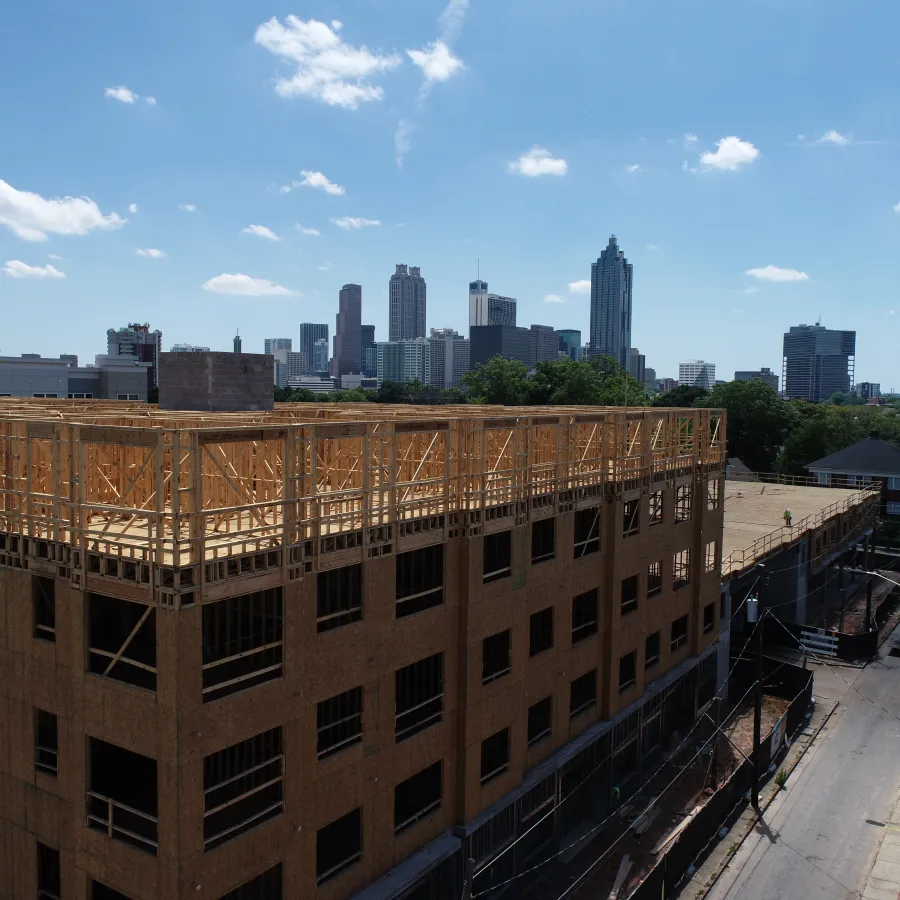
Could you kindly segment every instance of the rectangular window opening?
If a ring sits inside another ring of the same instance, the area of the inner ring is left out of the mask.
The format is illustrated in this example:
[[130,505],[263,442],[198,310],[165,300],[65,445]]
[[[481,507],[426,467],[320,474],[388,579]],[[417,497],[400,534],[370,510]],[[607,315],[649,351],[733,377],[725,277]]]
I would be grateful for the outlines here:
[[510,530],[486,535],[483,542],[484,551],[483,568],[483,583],[487,584],[511,576],[511,538],[512,532]]
[[660,659],[660,640],[661,636],[659,631],[648,636],[645,640],[645,669],[649,669],[659,663]]
[[444,697],[443,686],[443,653],[439,653],[395,671],[395,741],[399,743],[443,720]]
[[549,695],[528,708],[527,743],[531,747],[552,734],[553,696]]
[[362,808],[358,808],[318,830],[316,842],[316,877],[317,885],[321,885],[343,873],[362,858]]
[[671,649],[673,653],[680,649],[687,642],[688,636],[688,625],[689,619],[688,615],[684,615],[672,622],[671,629]]
[[580,714],[596,706],[597,692],[597,670],[595,669],[570,682],[570,719],[574,718]]
[[619,691],[624,691],[633,686],[636,682],[637,656],[637,651],[632,651],[620,657],[619,666]]
[[61,875],[60,854],[58,850],[37,842],[37,894],[38,900],[60,900],[61,894]]
[[444,574],[444,543],[396,554],[396,619],[444,604],[443,578]]
[[395,786],[394,795],[394,831],[396,835],[410,828],[442,806],[442,782],[443,764],[442,759]]
[[574,524],[574,558],[578,559],[600,550],[600,507],[575,511]]
[[626,615],[637,610],[638,606],[638,576],[634,575],[622,580],[621,585],[621,614]]
[[505,728],[481,742],[481,776],[480,783],[484,785],[495,779],[508,770],[509,766],[509,729]]
[[649,528],[663,523],[664,503],[664,493],[661,489],[660,491],[651,492],[649,496]]
[[281,727],[277,727],[204,757],[203,765],[204,785],[204,814],[203,819],[204,851],[208,851],[282,813],[284,809],[283,785],[284,769],[283,734]]
[[91,673],[121,681],[151,691],[156,691],[156,610],[152,605],[92,593],[88,594],[88,669]]
[[90,884],[90,900],[131,900],[133,899],[95,880],[91,879]]
[[540,653],[553,647],[553,606],[530,615],[529,654],[532,658]]
[[363,741],[363,687],[356,687],[317,704],[317,759],[321,760]]
[[639,533],[640,529],[640,499],[636,498],[624,502],[623,507],[623,536],[628,536]]
[[719,479],[710,479],[707,483],[707,508],[712,511],[719,509],[720,497],[720,483]]
[[683,485],[675,487],[675,523],[691,520],[692,494],[693,489],[691,485]]
[[657,561],[649,564],[647,574],[647,597],[649,598],[660,594],[662,590],[662,561]]
[[483,666],[482,671],[482,683],[487,684],[508,674],[511,670],[511,633],[508,629],[484,639],[482,643]]
[[322,633],[361,620],[363,616],[362,577],[362,566],[358,564],[347,566],[318,573],[317,582],[317,632]]
[[34,712],[35,746],[35,769],[54,776],[58,775],[58,720],[56,715],[36,708]]
[[690,549],[686,549],[676,553],[673,558],[673,586],[675,590],[687,585],[690,583],[691,574],[690,567]]
[[34,620],[34,637],[54,642],[56,638],[55,617],[55,579],[32,574],[32,583],[33,612]]
[[280,862],[267,871],[234,889],[223,896],[220,900],[282,900],[283,894],[283,886],[282,865]]
[[706,634],[710,633],[714,630],[715,624],[715,603],[711,603],[704,606],[703,615],[703,633]]
[[202,655],[203,701],[209,702],[283,676],[283,596],[281,586],[244,595],[232,597],[204,605],[202,609]]
[[597,633],[598,627],[598,589],[594,588],[573,598],[572,605],[572,645]]
[[532,564],[538,564],[555,558],[555,531],[556,519],[551,517],[533,522],[532,527],[532,543],[531,554]]
[[94,738],[89,738],[88,761],[87,821],[89,827],[106,832],[110,838],[120,840],[156,856],[158,844],[158,815],[157,764],[156,760]]
[[707,543],[705,549],[705,563],[704,572],[709,573],[716,572],[718,568],[718,541],[714,540]]

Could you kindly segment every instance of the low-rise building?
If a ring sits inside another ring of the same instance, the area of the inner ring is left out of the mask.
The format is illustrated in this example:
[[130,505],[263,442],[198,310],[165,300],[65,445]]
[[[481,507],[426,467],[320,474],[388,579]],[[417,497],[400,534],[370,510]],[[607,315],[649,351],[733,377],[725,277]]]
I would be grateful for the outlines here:
[[759,380],[765,383],[777,393],[779,386],[779,377],[767,367],[764,367],[759,370],[747,370],[735,371],[734,378],[735,381]]

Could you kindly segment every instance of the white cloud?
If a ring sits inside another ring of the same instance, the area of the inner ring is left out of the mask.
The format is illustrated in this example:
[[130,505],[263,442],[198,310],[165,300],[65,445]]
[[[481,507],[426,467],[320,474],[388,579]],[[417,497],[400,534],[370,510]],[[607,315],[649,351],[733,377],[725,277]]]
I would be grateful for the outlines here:
[[16,278],[61,279],[65,278],[65,274],[49,264],[45,266],[31,266],[19,260],[9,260],[3,269],[3,273],[10,277]]
[[334,264],[330,262],[325,263],[317,266],[319,271],[329,271],[334,268]]
[[187,212],[192,213],[197,211],[197,205],[190,203],[186,204],[179,204],[179,209]]
[[0,179],[0,224],[6,225],[22,239],[32,241],[44,241],[48,232],[65,235],[84,235],[93,229],[108,230],[120,228],[127,221],[114,213],[103,215],[94,201],[85,197],[78,198],[68,197],[46,199],[38,194],[18,190]]
[[297,223],[294,228],[300,233],[306,236],[320,236],[320,232],[316,228],[310,227],[305,227]]
[[274,242],[278,242],[282,239],[278,235],[265,226],[252,224],[242,229],[242,233],[251,234]]
[[649,251],[656,251],[660,249],[659,246],[653,243],[648,243],[645,248]]
[[759,150],[751,143],[734,136],[729,136],[717,141],[717,148],[716,152],[706,151],[701,155],[700,162],[704,167],[732,171],[736,170],[742,165],[753,162],[759,155]]
[[513,173],[529,177],[535,177],[543,175],[552,175],[561,176],[567,174],[567,160],[552,157],[550,151],[545,148],[535,145],[527,153],[523,153],[517,160],[511,161],[508,165],[508,170]]
[[443,41],[439,40],[429,44],[424,50],[408,50],[407,54],[414,64],[421,69],[426,79],[426,86],[430,83],[447,81],[465,67],[461,60],[455,57],[447,45]]
[[581,294],[589,294],[591,290],[591,281],[587,279],[567,283],[568,287],[570,293]]
[[560,303],[564,303],[564,298],[558,295],[552,294],[544,295],[543,300],[546,303],[552,303],[556,304]]
[[159,249],[151,248],[142,249],[138,248],[135,252],[141,256],[156,259],[165,258],[166,254]]
[[291,78],[278,78],[275,91],[284,98],[306,96],[332,106],[355,110],[363,102],[381,100],[384,89],[371,83],[371,77],[399,66],[403,60],[396,53],[384,54],[373,52],[363,45],[358,48],[345,42],[338,36],[343,25],[336,19],[330,25],[313,19],[305,21],[293,15],[288,15],[283,26],[275,16],[257,28],[254,41],[283,60],[296,65],[296,70]]
[[380,221],[366,218],[352,217],[340,217],[332,218],[331,221],[340,228],[347,230],[357,230],[365,227],[380,226]]
[[47,254],[48,259],[59,261],[63,259],[64,258],[56,254],[50,253]]
[[138,207],[136,203],[131,203],[128,207],[128,212],[132,214],[136,214],[138,211]]
[[450,0],[438,19],[441,30],[441,39],[446,43],[451,43],[459,36],[468,6],[468,0]]
[[276,283],[266,279],[256,278],[243,274],[223,274],[208,279],[202,286],[203,289],[212,293],[258,297],[263,296],[283,296],[294,295],[296,292]]
[[631,164],[626,166],[627,171],[633,174],[642,170],[640,164]]
[[411,135],[414,130],[414,126],[405,119],[401,119],[398,123],[394,136],[395,156],[395,160],[398,168],[402,167],[405,157],[409,152],[411,148]]
[[893,208],[895,212],[900,213],[900,202],[898,202]]
[[127,87],[123,85],[112,88],[106,88],[104,93],[106,97],[117,100],[123,103],[130,104],[134,104],[139,96],[132,91]]
[[743,289],[743,294],[750,295],[755,294],[759,292],[759,288],[755,286],[749,286]]
[[822,137],[818,139],[817,143],[828,143],[840,146],[844,146],[850,143],[851,137],[850,135],[844,135],[833,129],[831,129],[825,133]]
[[690,145],[695,144],[698,140],[697,135],[692,133],[686,133],[683,138],[683,142],[686,147]]
[[793,269],[783,268],[770,265],[760,268],[752,268],[744,273],[759,280],[774,282],[795,282],[807,280],[809,277],[806,273]]
[[330,181],[323,173],[317,171],[303,170],[301,172],[302,179],[293,181],[288,185],[284,185],[280,188],[282,193],[289,193],[294,190],[301,187],[307,187],[324,190],[327,193],[334,195],[345,195],[345,189],[341,186]]
[[144,101],[149,105],[155,106],[157,102],[155,97],[151,96],[147,96]]

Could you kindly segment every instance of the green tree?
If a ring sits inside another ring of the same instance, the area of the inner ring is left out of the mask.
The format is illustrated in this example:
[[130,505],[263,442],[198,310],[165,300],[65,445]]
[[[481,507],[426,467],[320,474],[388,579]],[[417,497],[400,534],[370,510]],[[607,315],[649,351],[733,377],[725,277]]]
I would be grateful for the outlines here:
[[464,375],[462,380],[471,402],[476,403],[514,406],[526,404],[528,396],[528,373],[524,364],[516,360],[495,356],[485,364],[480,363]]
[[404,385],[391,381],[387,380],[382,382],[378,389],[371,398],[375,402],[385,404],[393,404],[405,402],[404,389]]
[[723,408],[727,411],[727,453],[729,457],[738,457],[752,470],[758,472],[773,472],[779,454],[794,421],[789,404],[779,399],[776,393],[766,384],[759,380],[729,382],[715,387],[711,392],[695,401],[696,407]]
[[159,389],[157,386],[149,387],[147,401],[149,403],[159,403]]
[[653,406],[660,407],[687,407],[699,405],[698,401],[702,400],[709,392],[704,388],[691,385],[680,385],[670,391],[657,395],[653,401]]

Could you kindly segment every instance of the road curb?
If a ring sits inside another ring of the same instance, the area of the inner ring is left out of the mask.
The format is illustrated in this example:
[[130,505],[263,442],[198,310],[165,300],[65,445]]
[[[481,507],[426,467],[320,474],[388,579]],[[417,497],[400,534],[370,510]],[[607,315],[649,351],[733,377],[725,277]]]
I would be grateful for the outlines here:
[[[692,895],[692,900],[702,900],[708,895],[730,863],[737,850],[741,847],[746,838],[780,792],[780,790],[776,790],[770,795],[761,809],[760,816],[753,820],[733,844],[735,850],[726,856],[724,861],[697,893]],[[810,740],[797,756],[786,770],[788,778],[813,744],[840,704],[839,701],[835,701],[832,707],[827,713]]]

